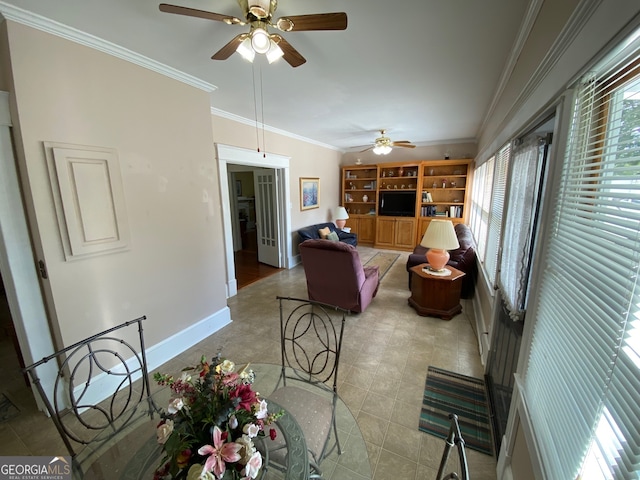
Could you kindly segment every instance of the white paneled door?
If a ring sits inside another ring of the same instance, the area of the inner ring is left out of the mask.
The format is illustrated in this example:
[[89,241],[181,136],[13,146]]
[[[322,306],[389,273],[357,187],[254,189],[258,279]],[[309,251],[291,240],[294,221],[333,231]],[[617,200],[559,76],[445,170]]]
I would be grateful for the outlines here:
[[278,188],[276,172],[275,169],[259,169],[254,172],[254,186],[256,194],[256,217],[257,239],[258,258],[259,262],[264,263],[279,268],[281,267],[279,255],[278,232],[278,225],[277,192]]

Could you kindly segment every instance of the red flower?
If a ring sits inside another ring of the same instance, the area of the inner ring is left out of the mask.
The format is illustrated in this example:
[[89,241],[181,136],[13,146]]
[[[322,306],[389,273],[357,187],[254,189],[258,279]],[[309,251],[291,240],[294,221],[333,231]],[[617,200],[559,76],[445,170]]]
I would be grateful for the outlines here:
[[239,398],[240,402],[236,408],[237,409],[244,409],[250,412],[253,404],[257,403],[258,399],[256,393],[252,389],[250,385],[241,384],[234,390],[230,394],[230,398]]
[[179,468],[183,468],[187,466],[191,457],[191,450],[189,449],[185,449],[177,455],[176,459],[176,463],[178,467]]
[[276,439],[277,435],[277,431],[273,428],[270,428],[269,433],[270,438],[272,441]]

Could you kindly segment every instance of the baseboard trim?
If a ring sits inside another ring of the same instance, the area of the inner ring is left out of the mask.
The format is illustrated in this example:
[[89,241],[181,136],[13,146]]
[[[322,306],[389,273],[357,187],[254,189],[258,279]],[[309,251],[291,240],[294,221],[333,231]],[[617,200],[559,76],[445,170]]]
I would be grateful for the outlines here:
[[[146,354],[148,370],[150,372],[187,350],[232,322],[229,308],[226,306],[220,310],[174,335],[146,349]],[[104,400],[109,394],[115,390],[122,379],[103,373],[93,378],[91,382],[92,388],[84,392],[83,403],[88,404],[96,404]],[[137,360],[133,357],[126,361],[127,366],[135,369],[138,364]],[[83,384],[76,387],[76,399],[85,390],[86,386]],[[140,379],[141,371],[133,377],[134,381]],[[119,365],[114,371],[123,371],[123,367]],[[218,352],[211,352],[212,357]]]

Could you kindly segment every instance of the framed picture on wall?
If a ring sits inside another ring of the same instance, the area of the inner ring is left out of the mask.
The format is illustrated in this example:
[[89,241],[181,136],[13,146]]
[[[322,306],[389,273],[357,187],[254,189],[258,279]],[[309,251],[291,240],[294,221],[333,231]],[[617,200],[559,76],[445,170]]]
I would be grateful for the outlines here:
[[308,178],[300,177],[300,192],[301,210],[313,209],[314,208],[319,208],[319,178]]

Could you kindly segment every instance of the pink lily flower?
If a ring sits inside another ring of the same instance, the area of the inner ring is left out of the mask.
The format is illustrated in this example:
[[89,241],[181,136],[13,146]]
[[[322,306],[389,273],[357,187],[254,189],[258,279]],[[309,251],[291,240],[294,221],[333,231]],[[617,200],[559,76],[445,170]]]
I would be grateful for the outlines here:
[[224,474],[226,470],[226,462],[235,462],[239,461],[241,457],[238,452],[243,446],[234,442],[228,443],[224,443],[221,429],[217,426],[215,426],[212,433],[213,446],[209,445],[205,445],[198,450],[199,455],[209,455],[204,466],[203,472],[213,472],[216,477],[220,479]]

